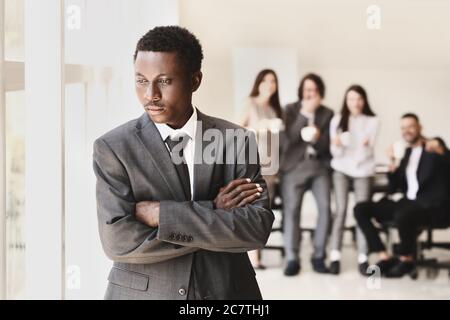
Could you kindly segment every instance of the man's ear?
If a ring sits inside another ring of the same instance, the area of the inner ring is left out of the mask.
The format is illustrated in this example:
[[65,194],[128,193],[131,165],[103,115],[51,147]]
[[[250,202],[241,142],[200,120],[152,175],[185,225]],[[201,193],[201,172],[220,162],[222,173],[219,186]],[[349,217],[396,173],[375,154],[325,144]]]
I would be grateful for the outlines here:
[[202,76],[203,76],[201,71],[196,71],[192,76],[192,92],[196,92],[200,85],[202,80]]

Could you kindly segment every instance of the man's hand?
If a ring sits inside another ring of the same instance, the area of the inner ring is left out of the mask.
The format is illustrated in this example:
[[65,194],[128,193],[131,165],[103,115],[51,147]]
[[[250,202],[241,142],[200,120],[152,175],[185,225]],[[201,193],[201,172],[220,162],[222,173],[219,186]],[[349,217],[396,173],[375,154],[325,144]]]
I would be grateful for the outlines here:
[[238,179],[232,181],[224,187],[220,188],[219,193],[214,201],[215,208],[222,209],[231,209],[244,206],[247,204],[251,203],[258,198],[263,190],[259,184],[251,183],[251,179]]
[[160,203],[157,201],[141,201],[143,202],[138,202],[136,205],[135,212],[135,216],[137,220],[151,227],[158,227],[159,225],[159,221]]
[[440,141],[436,139],[434,139],[426,141],[425,148],[426,151],[432,153],[436,153],[440,155],[443,155],[445,151],[444,147],[441,145]]
[[311,142],[314,143],[315,143],[319,140],[321,136],[321,132],[319,128],[317,126],[313,126],[316,128],[315,134]]
[[[243,206],[249,203],[251,203],[258,198],[263,190],[259,184],[251,183],[251,179],[239,179],[231,181],[227,186],[221,188],[214,202],[215,207],[221,209],[230,209]],[[135,216],[137,220],[151,227],[158,227],[159,223],[160,203],[157,201],[141,201],[136,204],[135,212]]]

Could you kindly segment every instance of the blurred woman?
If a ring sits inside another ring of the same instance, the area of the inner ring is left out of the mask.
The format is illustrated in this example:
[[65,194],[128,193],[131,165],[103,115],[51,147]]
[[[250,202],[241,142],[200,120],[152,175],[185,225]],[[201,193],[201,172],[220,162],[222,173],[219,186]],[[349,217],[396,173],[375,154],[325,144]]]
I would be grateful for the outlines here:
[[[267,150],[267,146],[271,145],[270,137],[278,131],[282,129],[282,110],[280,105],[278,89],[278,79],[276,74],[273,70],[267,69],[260,71],[256,78],[249,97],[245,101],[244,109],[246,112],[242,121],[241,125],[245,127],[256,131],[258,139],[259,152],[261,165],[268,163],[272,160],[270,156],[267,152],[261,152]],[[277,180],[276,175],[262,175],[266,182],[269,196],[271,200],[274,195],[274,191]],[[249,256],[255,269],[265,269],[260,260],[261,255],[259,250],[249,252]]]
[[[330,268],[330,274],[340,274],[340,264],[342,239],[345,222],[350,186],[353,185],[355,203],[366,201],[371,199],[372,178],[375,172],[375,165],[374,148],[379,125],[379,121],[370,107],[366,92],[360,85],[353,85],[346,90],[342,108],[340,114],[335,115],[330,124],[331,153],[333,157],[331,164],[333,171],[333,181],[336,203],[335,215],[333,221],[331,237]],[[365,274],[368,268],[367,255],[367,244],[365,238],[360,229],[356,226],[356,237],[358,252],[358,265],[360,273]]]

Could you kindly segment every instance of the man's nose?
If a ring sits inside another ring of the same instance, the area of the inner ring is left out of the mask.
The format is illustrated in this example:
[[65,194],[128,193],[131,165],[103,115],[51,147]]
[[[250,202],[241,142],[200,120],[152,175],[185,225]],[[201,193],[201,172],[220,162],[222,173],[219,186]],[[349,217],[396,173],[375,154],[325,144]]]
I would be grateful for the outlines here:
[[152,83],[147,87],[147,89],[145,93],[145,98],[152,101],[157,100],[159,100],[161,97],[161,93],[159,89],[156,84]]

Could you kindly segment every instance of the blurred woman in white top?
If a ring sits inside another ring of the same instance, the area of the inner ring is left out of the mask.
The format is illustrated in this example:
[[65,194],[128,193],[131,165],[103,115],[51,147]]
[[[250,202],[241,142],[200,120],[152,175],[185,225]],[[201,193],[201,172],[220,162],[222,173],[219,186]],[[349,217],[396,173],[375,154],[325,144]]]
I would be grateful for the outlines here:
[[[370,200],[372,193],[372,178],[375,172],[375,165],[374,148],[379,126],[379,122],[369,104],[366,92],[360,85],[352,85],[346,91],[341,112],[335,115],[330,124],[331,153],[333,157],[331,163],[333,171],[333,182],[336,204],[336,208],[331,232],[330,273],[335,274],[340,274],[340,262],[343,232],[345,224],[350,187],[353,186],[355,204],[361,202]],[[360,229],[356,226],[356,237],[358,252],[358,265],[360,273],[365,274],[368,267],[367,256],[367,244],[365,238]]]
[[[272,152],[278,152],[278,150],[271,150],[268,153],[268,146],[272,146],[271,140],[279,131],[283,129],[282,115],[282,111],[279,98],[278,87],[278,80],[275,71],[268,69],[264,69],[258,73],[249,97],[246,99],[244,107],[245,113],[241,123],[242,126],[254,130],[257,134],[259,154],[263,177],[266,182],[268,193],[271,200],[274,196],[274,191],[277,180],[276,174],[264,175],[264,165],[273,161],[278,157],[272,157]],[[262,269],[266,268],[260,263],[260,251],[249,251],[249,256],[255,269]]]

